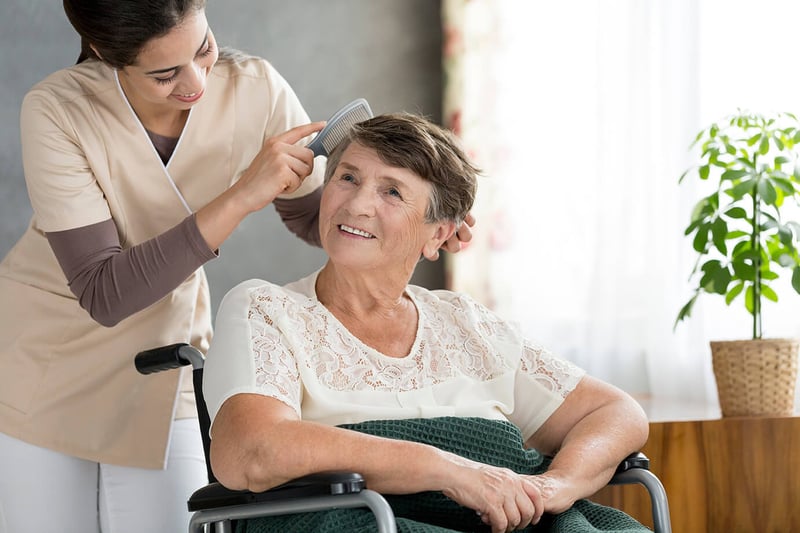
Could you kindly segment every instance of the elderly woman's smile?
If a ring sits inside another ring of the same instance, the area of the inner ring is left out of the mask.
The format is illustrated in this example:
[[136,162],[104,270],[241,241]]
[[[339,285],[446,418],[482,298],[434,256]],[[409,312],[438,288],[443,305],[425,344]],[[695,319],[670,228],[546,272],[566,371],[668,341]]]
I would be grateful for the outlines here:
[[339,229],[346,233],[371,239],[376,237],[368,232],[346,225],[342,224],[339,225]]

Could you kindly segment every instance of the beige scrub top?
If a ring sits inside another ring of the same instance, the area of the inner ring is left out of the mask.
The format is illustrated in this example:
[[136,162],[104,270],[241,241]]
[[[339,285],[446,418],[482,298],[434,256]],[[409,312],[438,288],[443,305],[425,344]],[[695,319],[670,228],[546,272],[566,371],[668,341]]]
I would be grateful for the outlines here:
[[[120,88],[115,71],[95,59],[54,73],[37,85],[25,96],[20,117],[25,176],[34,214],[26,232],[0,264],[0,432],[48,449],[103,463],[150,468],[164,468],[172,419],[192,414],[177,412],[179,390],[191,390],[190,380],[179,388],[179,370],[144,376],[137,373],[132,359],[139,350],[177,342],[189,342],[205,351],[211,338],[210,296],[202,267],[161,300],[109,328],[99,325],[77,304],[44,233],[71,229],[113,218],[124,249],[162,234],[224,191],[247,167],[266,139],[310,120],[289,85],[265,60],[247,57],[238,61],[220,60],[209,75],[204,97],[194,106],[173,155],[165,167]],[[317,164],[312,175],[290,197],[305,196],[321,184],[324,165]]]

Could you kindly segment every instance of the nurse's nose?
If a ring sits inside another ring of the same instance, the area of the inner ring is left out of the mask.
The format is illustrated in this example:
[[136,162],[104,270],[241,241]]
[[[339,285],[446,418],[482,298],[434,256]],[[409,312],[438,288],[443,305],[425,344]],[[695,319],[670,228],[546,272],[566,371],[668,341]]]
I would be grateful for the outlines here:
[[206,79],[206,72],[205,68],[193,63],[191,67],[184,69],[185,76],[182,80],[184,89],[181,91],[187,94],[195,94],[204,90]]

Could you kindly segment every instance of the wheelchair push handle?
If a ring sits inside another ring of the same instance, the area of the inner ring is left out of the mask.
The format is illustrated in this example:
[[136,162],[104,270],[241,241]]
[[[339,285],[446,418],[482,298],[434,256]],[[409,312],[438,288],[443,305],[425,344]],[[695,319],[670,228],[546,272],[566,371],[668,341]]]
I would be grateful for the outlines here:
[[175,344],[154,348],[140,352],[135,357],[135,365],[138,372],[142,374],[149,374],[177,368],[190,364],[196,369],[203,367],[204,357],[202,353],[192,346],[186,343],[175,343]]

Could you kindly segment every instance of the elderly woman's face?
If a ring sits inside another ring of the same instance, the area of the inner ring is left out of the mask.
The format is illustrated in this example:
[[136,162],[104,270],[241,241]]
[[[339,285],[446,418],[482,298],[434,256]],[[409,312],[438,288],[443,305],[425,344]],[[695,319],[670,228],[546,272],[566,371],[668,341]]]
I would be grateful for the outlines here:
[[428,254],[440,246],[448,224],[424,222],[431,195],[431,184],[410,170],[390,166],[381,161],[376,151],[355,143],[346,149],[323,192],[320,210],[320,232],[322,244],[334,264],[356,268],[383,269],[404,266],[411,272],[422,254]]

